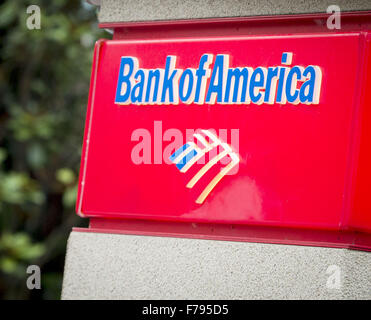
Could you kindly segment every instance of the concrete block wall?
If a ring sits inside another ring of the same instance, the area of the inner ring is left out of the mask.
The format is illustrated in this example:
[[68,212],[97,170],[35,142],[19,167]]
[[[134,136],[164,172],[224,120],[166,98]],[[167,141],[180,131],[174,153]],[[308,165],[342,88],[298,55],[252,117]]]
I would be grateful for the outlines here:
[[[371,253],[353,250],[316,247],[222,241],[110,234],[79,232],[72,232],[69,239],[65,267],[62,299],[69,299],[371,299]],[[335,276],[340,276],[340,283],[336,282]]]
[[342,11],[354,11],[371,10],[371,2],[367,0],[313,0],[309,1],[303,0],[227,0],[223,1],[217,0],[209,0],[205,1],[193,0],[101,0],[101,6],[99,14],[99,22],[125,22],[167,20],[231,17],[256,16],[309,13],[326,13],[327,6],[334,5],[338,5]]

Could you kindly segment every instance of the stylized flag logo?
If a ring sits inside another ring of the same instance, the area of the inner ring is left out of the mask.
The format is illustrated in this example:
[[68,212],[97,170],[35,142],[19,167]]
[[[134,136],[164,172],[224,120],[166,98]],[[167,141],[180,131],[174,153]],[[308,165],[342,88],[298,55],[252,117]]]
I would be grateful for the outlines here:
[[227,163],[211,180],[200,194],[196,200],[196,203],[202,204],[207,197],[223,177],[231,171],[240,161],[239,157],[228,144],[223,142],[209,130],[201,130],[201,132],[193,135],[199,144],[190,141],[186,143],[172,154],[169,159],[182,173],[186,173],[195,163],[202,159],[206,159],[206,154],[209,155],[208,160],[193,176],[186,185],[187,188],[193,188],[200,180],[212,167],[218,163]]

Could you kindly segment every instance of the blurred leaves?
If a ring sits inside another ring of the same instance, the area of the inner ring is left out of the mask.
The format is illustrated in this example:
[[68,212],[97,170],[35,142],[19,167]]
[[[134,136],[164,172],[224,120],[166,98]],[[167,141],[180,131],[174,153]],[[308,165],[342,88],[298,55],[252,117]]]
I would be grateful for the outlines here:
[[12,204],[24,204],[27,202],[31,202],[35,204],[42,204],[44,198],[44,194],[38,189],[38,185],[36,181],[32,180],[26,173],[20,172],[11,172],[7,174],[0,173],[1,184],[0,185],[0,201],[5,202]]
[[62,168],[58,170],[57,169],[56,176],[57,180],[62,183],[66,185],[70,184],[75,181],[75,176],[74,172],[71,169],[67,168]]
[[1,148],[0,149],[0,166],[2,163],[6,158],[7,157],[7,153],[5,149]]
[[31,113],[24,110],[19,110],[15,113],[14,109],[10,112],[12,116],[8,123],[8,127],[13,133],[15,139],[19,141],[26,141],[35,138],[46,139],[51,138],[54,130],[53,129],[56,123],[56,120],[54,116],[49,114],[38,115],[34,115]]
[[30,262],[39,257],[45,252],[45,246],[41,243],[31,243],[31,240],[28,234],[20,232],[15,234],[5,233],[0,237],[0,252],[2,253],[0,257],[0,269],[2,272],[15,275],[19,277],[23,277],[25,270]]
[[77,184],[71,187],[68,187],[65,191],[63,195],[63,203],[65,207],[69,207],[69,208],[74,206],[77,195],[77,191],[78,187]]
[[[7,0],[0,3],[0,207],[0,299],[13,298],[45,298],[52,299],[59,298],[67,237],[72,227],[86,223],[74,214],[85,113],[88,93],[94,41],[107,35],[97,28],[96,8],[83,1],[55,0]],[[38,264],[42,271],[42,290],[26,290],[26,267],[31,264]],[[41,29],[28,30],[26,23],[28,15],[25,11],[29,5],[38,5],[41,10]]]
[[17,16],[19,11],[18,10],[18,5],[16,1],[6,1],[0,8],[0,26],[1,28],[5,27],[11,23]]
[[70,169],[68,168],[62,168],[57,171],[56,176],[57,180],[64,185],[67,186],[63,194],[63,199],[62,201],[65,207],[72,207],[74,206],[77,195],[77,190],[78,186],[76,182],[76,176],[74,172]]

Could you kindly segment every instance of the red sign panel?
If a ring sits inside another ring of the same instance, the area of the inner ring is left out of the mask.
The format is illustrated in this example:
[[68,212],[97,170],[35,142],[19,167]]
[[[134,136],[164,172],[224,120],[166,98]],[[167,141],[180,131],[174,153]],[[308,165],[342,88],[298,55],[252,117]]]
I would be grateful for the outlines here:
[[367,63],[370,59],[370,37],[360,33],[312,34],[288,36],[258,36],[157,40],[116,40],[100,41],[96,45],[83,151],[77,209],[80,215],[91,217],[109,217],[263,225],[328,229],[349,228],[371,231],[371,217],[362,212],[364,198],[358,194],[364,192],[367,184],[358,174],[361,133],[361,109],[370,98],[366,89],[370,68]]

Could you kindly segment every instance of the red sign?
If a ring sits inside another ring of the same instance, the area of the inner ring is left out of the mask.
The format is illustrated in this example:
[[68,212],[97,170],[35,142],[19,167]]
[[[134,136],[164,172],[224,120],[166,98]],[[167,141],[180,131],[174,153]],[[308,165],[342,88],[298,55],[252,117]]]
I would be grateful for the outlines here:
[[365,208],[363,193],[368,184],[357,173],[360,166],[361,117],[360,110],[370,102],[369,86],[370,64],[370,36],[354,32],[331,34],[312,34],[285,36],[257,36],[155,40],[116,40],[100,41],[96,45],[82,159],[77,210],[80,215],[91,217],[108,217],[263,225],[328,229],[351,228],[371,231],[371,215],[361,212]]

